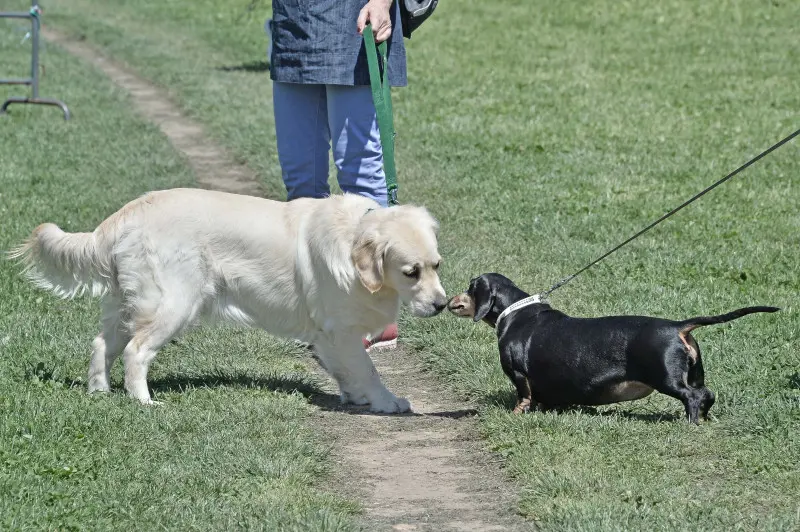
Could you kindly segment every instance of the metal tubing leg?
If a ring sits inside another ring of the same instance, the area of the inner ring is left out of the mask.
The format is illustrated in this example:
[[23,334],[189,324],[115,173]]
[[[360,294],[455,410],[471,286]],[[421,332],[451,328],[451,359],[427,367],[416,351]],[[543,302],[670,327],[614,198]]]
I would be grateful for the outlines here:
[[62,110],[65,120],[69,120],[71,115],[66,105],[61,101],[49,98],[39,98],[39,55],[40,23],[40,10],[36,0],[31,0],[31,8],[28,13],[0,12],[0,18],[23,18],[30,19],[32,27],[31,31],[32,41],[31,70],[31,79],[18,79],[0,80],[0,84],[28,85],[32,86],[32,97],[12,97],[6,100],[0,108],[0,114],[6,114],[8,107],[12,104],[34,104],[54,106],[58,107]]
[[62,110],[65,120],[69,120],[71,116],[70,112],[67,106],[61,101],[49,98],[35,98],[11,97],[5,101],[0,109],[0,114],[6,114],[8,107],[12,104],[34,104],[54,106],[58,107]]

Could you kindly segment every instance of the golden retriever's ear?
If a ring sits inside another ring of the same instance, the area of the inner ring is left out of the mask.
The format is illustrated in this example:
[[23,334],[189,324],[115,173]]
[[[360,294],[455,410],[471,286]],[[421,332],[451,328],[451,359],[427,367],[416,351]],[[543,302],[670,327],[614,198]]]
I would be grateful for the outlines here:
[[439,223],[437,219],[433,217],[429,211],[424,207],[416,207],[417,211],[415,214],[419,220],[427,220],[430,225],[432,231],[437,237],[439,233]]
[[436,219],[432,218],[432,226],[434,234],[438,237],[439,233],[439,223]]
[[357,239],[353,247],[351,257],[356,268],[361,282],[370,293],[374,293],[381,289],[383,285],[383,250],[379,248],[374,235],[364,234]]

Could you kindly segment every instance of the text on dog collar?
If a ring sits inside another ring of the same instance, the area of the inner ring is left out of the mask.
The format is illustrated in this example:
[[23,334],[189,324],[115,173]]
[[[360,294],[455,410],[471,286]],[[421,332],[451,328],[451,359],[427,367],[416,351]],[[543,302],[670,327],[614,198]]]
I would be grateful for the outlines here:
[[504,310],[500,314],[497,319],[495,325],[497,327],[502,319],[507,315],[515,311],[528,306],[541,302],[541,295],[533,295],[518,301],[509,306]]

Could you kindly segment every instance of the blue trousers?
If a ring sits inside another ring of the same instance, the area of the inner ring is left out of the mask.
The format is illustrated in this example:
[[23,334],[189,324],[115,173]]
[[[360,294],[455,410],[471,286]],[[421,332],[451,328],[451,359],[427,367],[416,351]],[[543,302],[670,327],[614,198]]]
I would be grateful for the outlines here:
[[304,197],[321,198],[329,195],[328,172],[331,145],[339,185],[342,191],[366,196],[386,207],[388,202],[377,117],[369,86],[350,86],[273,82],[273,97],[278,153],[288,200]]

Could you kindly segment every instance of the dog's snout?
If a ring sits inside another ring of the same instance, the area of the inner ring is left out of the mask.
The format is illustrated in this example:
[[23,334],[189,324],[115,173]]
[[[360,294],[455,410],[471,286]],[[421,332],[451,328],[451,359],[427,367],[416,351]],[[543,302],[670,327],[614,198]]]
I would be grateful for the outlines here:
[[466,317],[470,317],[474,315],[474,305],[471,297],[466,292],[452,297],[447,304],[447,307],[449,311],[458,316]]
[[437,313],[438,313],[444,310],[447,306],[447,302],[434,302],[434,307]]
[[448,302],[446,307],[450,310],[455,310],[464,308],[464,304],[460,295],[452,297]]

